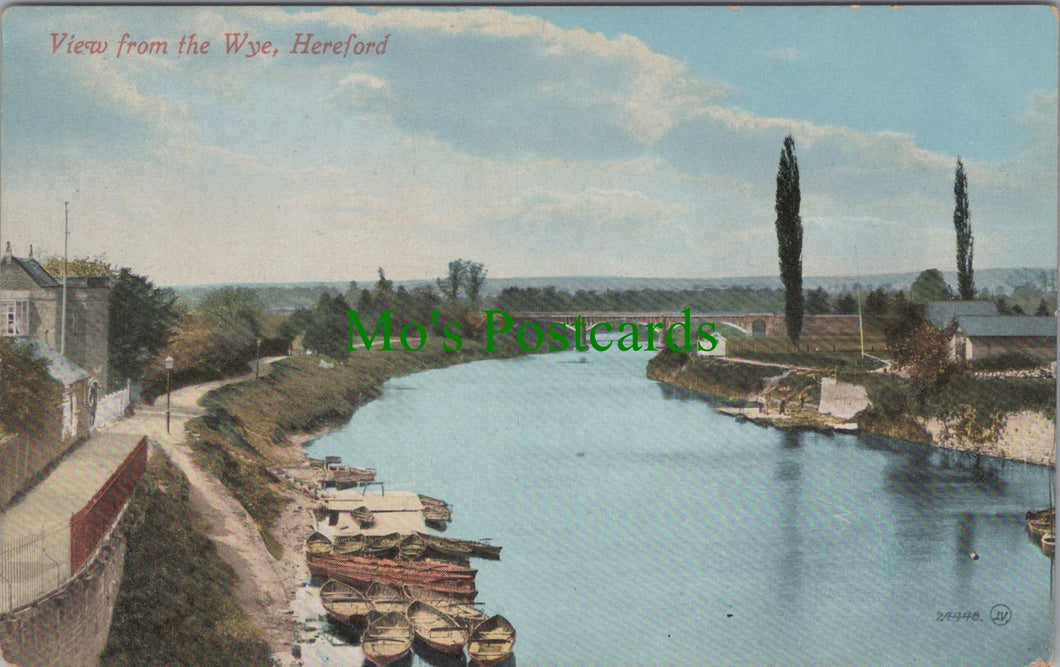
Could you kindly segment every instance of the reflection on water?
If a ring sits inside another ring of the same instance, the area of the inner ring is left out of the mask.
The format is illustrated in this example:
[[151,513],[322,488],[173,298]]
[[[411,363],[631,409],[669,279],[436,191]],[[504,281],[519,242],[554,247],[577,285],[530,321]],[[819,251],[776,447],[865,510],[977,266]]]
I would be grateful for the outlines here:
[[[401,378],[405,391],[386,391],[383,398],[360,409],[345,431],[321,439],[311,448],[311,455],[338,454],[354,465],[374,465],[389,488],[404,488],[446,499],[456,507],[449,536],[494,539],[505,548],[500,562],[477,562],[479,598],[489,613],[503,613],[518,629],[517,651],[525,665],[643,665],[1024,664],[1050,655],[1050,562],[1024,534],[1022,513],[1048,503],[1050,472],[1046,469],[865,435],[782,432],[724,417],[699,400],[644,378],[645,353],[550,354],[511,362],[482,362]],[[1015,610],[1003,631],[989,623],[938,623],[938,611],[987,611],[1000,602]]]

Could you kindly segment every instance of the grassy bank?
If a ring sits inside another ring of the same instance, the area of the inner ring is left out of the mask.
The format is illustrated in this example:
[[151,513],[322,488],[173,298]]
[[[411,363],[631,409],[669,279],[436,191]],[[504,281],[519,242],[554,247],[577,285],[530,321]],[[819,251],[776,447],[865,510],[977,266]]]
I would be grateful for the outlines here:
[[300,458],[300,452],[289,444],[288,436],[340,426],[349,420],[357,408],[379,396],[386,380],[424,370],[489,358],[504,358],[524,354],[510,341],[502,340],[494,351],[487,352],[473,341],[467,341],[460,352],[444,352],[440,341],[432,340],[420,351],[356,351],[344,362],[318,356],[289,358],[275,363],[270,373],[260,379],[227,386],[209,393],[203,401],[210,414],[188,423],[192,445],[200,462],[221,480],[258,524],[271,548],[277,548],[269,532],[286,504],[284,485],[268,471],[269,467],[292,462]]
[[692,363],[690,356],[683,352],[663,351],[649,361],[647,367],[647,375],[649,379],[665,382],[708,397],[728,402],[740,402],[746,400],[764,390],[766,379],[784,374],[785,369],[781,366],[739,363],[716,358],[700,359]]
[[189,503],[189,481],[163,454],[154,453],[146,473],[132,499],[124,519],[127,542],[125,577],[118,593],[110,635],[100,663],[106,667],[152,665],[269,665],[269,650],[259,631],[235,601],[236,574],[219,556],[212,542],[206,536],[202,520]]

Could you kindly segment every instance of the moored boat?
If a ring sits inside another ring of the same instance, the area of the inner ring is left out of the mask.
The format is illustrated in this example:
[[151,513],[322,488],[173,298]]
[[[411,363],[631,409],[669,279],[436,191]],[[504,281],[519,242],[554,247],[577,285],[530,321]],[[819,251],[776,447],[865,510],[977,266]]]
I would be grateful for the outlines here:
[[415,600],[408,604],[406,614],[413,627],[416,636],[432,649],[445,653],[453,654],[461,652],[469,637],[469,630],[455,619],[424,601],[420,600]]
[[306,551],[310,554],[330,554],[333,549],[333,545],[330,539],[326,536],[319,532],[314,532],[306,539]]
[[427,542],[429,548],[449,556],[464,557],[471,555],[494,560],[499,559],[502,546],[490,544],[488,540],[465,540],[438,536],[425,533],[419,533]]
[[361,648],[366,658],[379,667],[385,667],[407,655],[411,649],[414,636],[412,626],[404,612],[393,611],[382,615],[371,621],[361,635]]
[[335,580],[329,580],[321,586],[320,595],[322,603],[328,614],[337,620],[355,626],[363,626],[367,617],[373,610],[373,605],[362,593],[351,586]]
[[409,601],[422,601],[447,614],[469,629],[489,618],[483,611],[470,602],[461,601],[438,591],[414,585],[406,584],[401,587],[404,595]]
[[375,524],[375,516],[366,506],[361,506],[352,510],[351,514],[362,529],[370,527]]
[[1041,538],[1041,545],[1044,552],[1047,556],[1053,557],[1055,554],[1055,533],[1052,531],[1048,531],[1043,534]]
[[479,624],[471,631],[467,645],[468,655],[479,667],[490,667],[501,662],[511,654],[516,638],[516,632],[514,626],[504,617],[500,615],[494,615]]
[[398,552],[401,557],[407,560],[417,560],[423,557],[427,549],[427,544],[423,537],[416,533],[412,533],[404,537],[398,546]]
[[353,555],[360,554],[364,549],[367,543],[366,535],[361,534],[347,535],[336,537],[334,541],[333,553],[340,555]]
[[1055,530],[1055,508],[1048,508],[1048,509],[1037,511],[1030,511],[1026,513],[1026,518],[1028,530],[1035,536],[1041,537],[1044,533]]
[[458,565],[432,560],[409,561],[380,559],[357,556],[339,556],[328,554],[307,554],[307,561],[310,571],[315,576],[336,579],[357,587],[368,587],[374,580],[398,586],[412,584],[440,592],[462,601],[473,601],[478,593],[475,584],[476,570]]
[[379,581],[375,581],[370,584],[365,596],[371,603],[375,612],[381,613],[398,612],[404,613],[407,607],[408,602],[403,596],[398,588],[390,584]]
[[442,530],[446,527],[447,522],[451,521],[452,508],[449,504],[442,500],[428,496],[417,494],[420,500],[423,508],[423,513],[426,524],[435,528]]

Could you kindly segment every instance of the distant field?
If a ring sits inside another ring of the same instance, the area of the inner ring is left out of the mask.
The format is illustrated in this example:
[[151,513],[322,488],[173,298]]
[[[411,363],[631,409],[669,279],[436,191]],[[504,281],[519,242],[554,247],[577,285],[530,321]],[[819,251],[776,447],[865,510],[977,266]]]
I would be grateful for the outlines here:
[[[818,367],[824,369],[856,363],[861,357],[861,343],[858,335],[844,334],[825,334],[802,337],[799,349],[795,349],[786,336],[774,336],[732,339],[727,341],[727,356],[749,359],[766,362]],[[865,354],[886,358],[886,345],[882,333],[877,331],[865,331]]]

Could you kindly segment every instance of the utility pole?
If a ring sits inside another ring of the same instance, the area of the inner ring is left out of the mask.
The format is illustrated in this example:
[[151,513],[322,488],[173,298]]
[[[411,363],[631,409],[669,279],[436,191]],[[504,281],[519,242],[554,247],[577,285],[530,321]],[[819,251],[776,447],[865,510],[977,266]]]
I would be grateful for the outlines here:
[[68,239],[69,235],[68,222],[68,202],[64,202],[64,249],[63,272],[61,322],[60,349],[60,356],[65,356],[66,327],[67,313],[68,252]]

